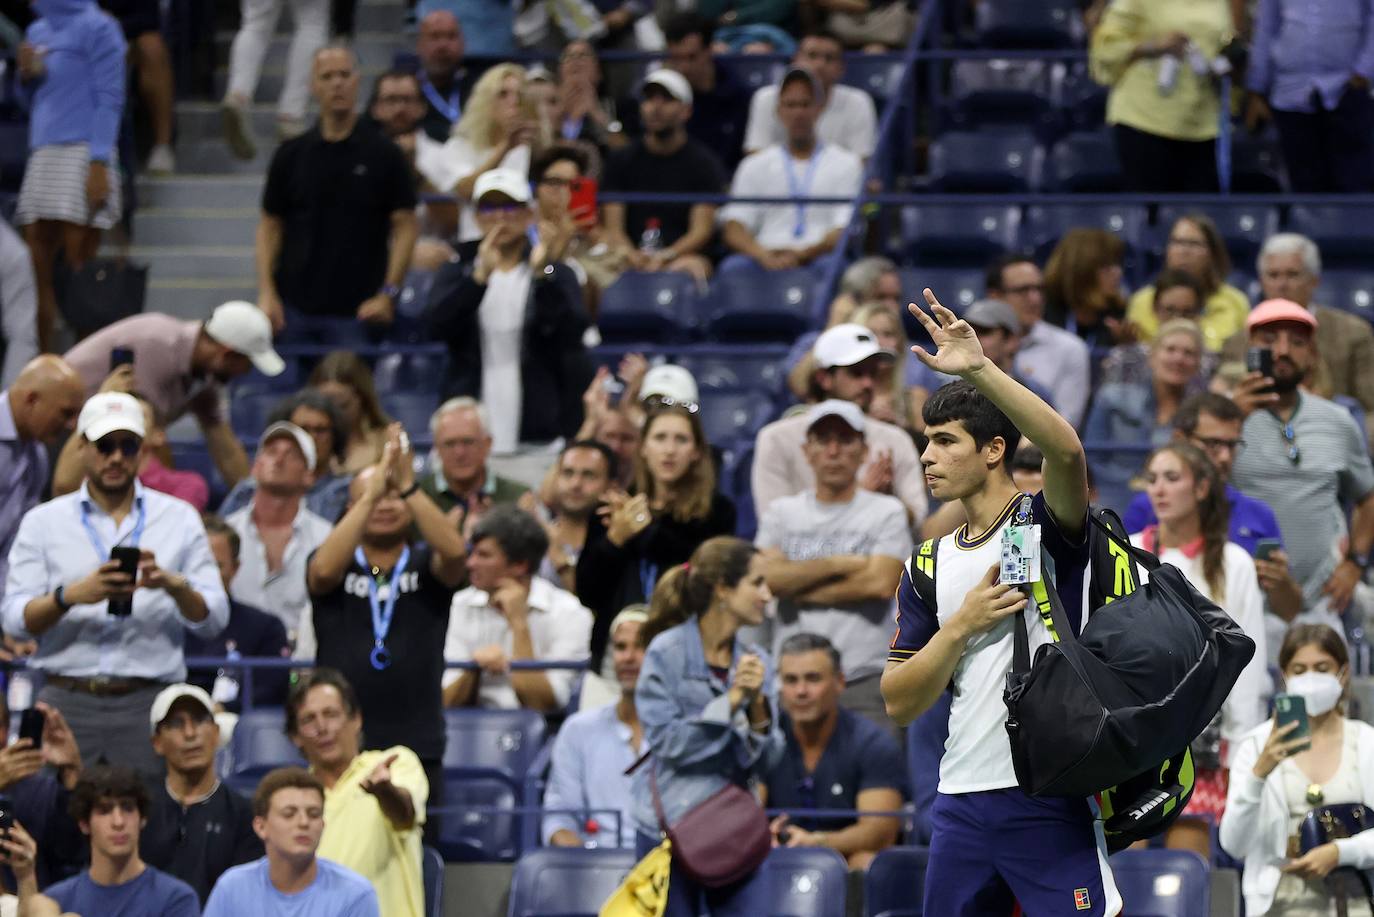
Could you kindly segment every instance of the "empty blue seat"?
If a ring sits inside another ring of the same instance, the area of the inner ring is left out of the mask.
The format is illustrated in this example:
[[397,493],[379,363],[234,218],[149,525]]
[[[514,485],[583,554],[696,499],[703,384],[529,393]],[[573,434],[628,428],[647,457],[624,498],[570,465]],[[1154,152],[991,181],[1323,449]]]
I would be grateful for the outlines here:
[[459,709],[445,710],[446,743],[443,764],[446,769],[481,770],[503,775],[515,782],[522,781],[545,739],[546,727],[544,716],[535,710]]
[[445,810],[439,817],[439,846],[446,860],[509,859],[518,853],[522,817],[511,809],[534,800],[524,800],[524,780],[543,744],[546,731],[544,716],[535,710],[450,709],[445,711],[446,744],[442,763],[445,773]]
[[922,901],[929,850],[924,847],[892,847],[877,853],[864,877],[865,917],[923,917]]
[[1337,268],[1323,271],[1320,290],[1316,296],[1316,302],[1358,315],[1374,323],[1374,273],[1366,271],[1354,271]]
[[1126,850],[1111,857],[1110,864],[1127,913],[1160,917],[1206,917],[1210,912],[1210,882],[1208,865],[1202,857],[1191,851],[1158,849]]
[[510,783],[501,778],[450,774],[444,777],[444,799],[439,811],[430,813],[429,818],[437,821],[437,844],[442,856],[446,861],[490,861],[514,859],[519,853],[521,815],[515,811],[522,798]]
[[786,60],[770,55],[754,55],[732,54],[716,56],[717,63],[735,77],[737,81],[752,90],[774,84],[780,79],[788,65]]
[[1048,125],[1053,105],[1054,83],[1059,65],[1044,61],[1028,60],[960,60],[952,64],[946,121],[954,127],[963,129],[994,125],[1020,124],[1039,128]]
[[990,48],[1042,49],[1075,47],[1083,43],[1084,31],[1078,3],[1073,0],[984,0],[975,6],[975,26],[978,45]]
[[281,708],[256,707],[241,714],[230,742],[231,772],[235,776],[259,778],[269,771],[282,766],[304,766],[305,762],[300,752],[285,735],[285,711]]
[[1121,190],[1123,178],[1115,144],[1110,134],[1104,131],[1074,132],[1060,139],[1051,150],[1047,167],[1047,187],[1054,191],[1086,193],[1115,192]]
[[698,416],[701,420],[708,442],[723,447],[742,439],[752,439],[769,418],[772,412],[771,402],[755,391],[746,390],[724,391],[701,391],[702,406]]
[[407,392],[437,392],[448,372],[449,362],[448,352],[443,350],[413,351],[402,353],[388,353],[378,359],[373,370],[374,384],[379,395]]
[[1287,229],[1308,236],[1316,243],[1320,251],[1324,267],[1367,267],[1374,248],[1374,208],[1367,204],[1310,205],[1298,204],[1292,207],[1289,213]]
[[256,440],[266,426],[267,418],[275,406],[286,396],[286,392],[275,388],[257,389],[240,384],[230,388],[230,421],[232,429],[238,437],[248,440]]
[[929,187],[933,190],[949,192],[1023,192],[1039,190],[1042,179],[1044,152],[1034,136],[1026,131],[953,131],[942,134],[930,146],[928,157],[929,167]]
[[1117,235],[1134,251],[1142,246],[1147,219],[1147,211],[1145,205],[1127,204],[1056,204],[1052,205],[1033,205],[1027,209],[1022,231],[1022,241],[1033,250],[1038,259],[1046,259],[1062,235],[1071,228],[1086,227],[1105,229]]
[[1070,132],[1099,129],[1104,124],[1108,89],[1093,79],[1086,64],[1074,64],[1067,67],[1058,83],[1055,105],[1059,122],[1063,129]]
[[985,272],[980,268],[920,267],[899,269],[905,301],[925,305],[922,290],[928,286],[936,295],[942,304],[959,314],[975,301],[985,295]]
[[428,433],[430,419],[439,402],[437,386],[432,391],[391,391],[379,395],[383,412],[394,420],[401,423],[405,430],[415,436]]
[[947,267],[961,266],[982,267],[1001,253],[1018,248],[1022,212],[1018,206],[976,205],[936,205],[916,204],[901,210],[902,236],[907,259],[916,264],[932,264]]
[[516,865],[510,888],[509,917],[596,917],[604,904],[634,866],[636,859],[632,850],[547,847],[526,853]]
[[426,917],[443,917],[444,862],[437,849],[425,845],[422,849],[422,880],[425,898]]
[[771,887],[771,914],[775,917],[844,917],[848,877],[848,867],[843,857],[836,851],[821,847],[780,848],[773,849],[764,865]]
[[847,55],[845,61],[845,71],[841,79],[844,84],[867,91],[879,101],[886,101],[896,93],[902,78],[904,66],[900,55]]
[[696,301],[696,280],[686,273],[659,273],[627,271],[602,292],[596,322],[604,340],[670,342],[680,340],[688,334],[693,326]]
[[815,316],[813,301],[817,275],[811,270],[800,268],[786,271],[771,271],[746,269],[725,273],[716,278],[712,295],[712,305],[707,337],[718,341],[743,340],[789,343],[812,326]]
[[788,367],[784,365],[785,353],[762,353],[752,350],[722,351],[702,353],[682,352],[676,362],[691,372],[696,379],[699,389],[703,391],[734,390],[746,389],[753,390],[773,398],[782,392]]

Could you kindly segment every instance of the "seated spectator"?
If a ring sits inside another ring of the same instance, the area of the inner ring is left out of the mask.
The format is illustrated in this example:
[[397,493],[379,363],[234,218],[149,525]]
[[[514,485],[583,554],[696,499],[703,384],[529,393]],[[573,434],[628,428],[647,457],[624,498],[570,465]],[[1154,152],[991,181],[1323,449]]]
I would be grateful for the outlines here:
[[416,755],[432,779],[434,800],[443,783],[439,778],[444,742],[440,680],[443,674],[443,647],[454,590],[463,579],[465,544],[458,531],[417,484],[411,452],[402,442],[400,426],[394,425],[381,462],[356,476],[350,489],[351,507],[310,558],[306,579],[314,611],[304,621],[295,655],[338,671],[359,691],[361,715],[370,723],[365,746],[374,750],[403,745]]
[[[236,157],[246,160],[254,159],[259,149],[251,121],[251,104],[256,95],[262,67],[284,5],[281,1],[249,4],[248,0],[240,0],[240,26],[230,47],[227,89],[221,104],[226,141]],[[292,6],[294,29],[284,77],[277,104],[277,137],[285,141],[306,131],[310,91],[313,77],[312,58],[329,40],[330,6],[327,0],[309,0],[302,4]]]
[[[640,116],[643,136],[609,157],[602,185],[607,192],[634,193],[720,194],[726,184],[724,169],[715,155],[703,144],[689,137],[686,127],[693,108],[693,93],[687,78],[673,70],[661,69],[651,72],[641,87]],[[716,204],[607,203],[601,208],[608,243],[624,253],[627,268],[640,271],[676,271],[689,273],[704,283],[713,271],[707,252],[714,239]]]
[[140,853],[140,828],[149,813],[149,793],[133,769],[101,766],[84,773],[73,789],[69,812],[89,841],[89,866],[79,874],[48,887],[43,891],[66,912],[94,915],[121,914],[130,917],[197,917],[200,911],[196,892],[184,882],[144,862]]
[[[711,150],[725,169],[733,171],[742,156],[740,131],[745,123],[751,98],[748,88],[739,82],[728,68],[722,67],[716,59],[713,44],[714,26],[710,20],[691,10],[677,10],[661,20],[666,46],[664,65],[686,77],[692,89],[692,112],[687,124],[688,134]],[[627,114],[638,114],[631,109]]]
[[[323,830],[317,849],[320,858],[355,871],[372,884],[383,915],[402,917],[421,917],[426,913],[421,873],[421,829],[425,821],[429,784],[420,761],[409,747],[395,746],[381,750],[361,751],[363,720],[355,690],[337,670],[318,666],[294,685],[286,709],[286,732],[308,761],[311,774],[324,785]],[[255,798],[255,828],[271,855],[273,840],[264,834],[265,804],[261,786]],[[318,823],[318,817],[311,812],[309,822]],[[242,913],[230,909],[224,915]]]
[[351,475],[375,463],[380,457],[386,437],[385,430],[391,421],[383,409],[376,391],[370,366],[354,353],[347,351],[334,351],[324,357],[313,369],[307,383],[310,389],[333,402],[347,432],[342,445],[343,455],[341,473]]
[[721,263],[720,270],[755,268],[781,270],[810,265],[835,249],[850,221],[852,208],[845,204],[807,205],[790,199],[827,196],[852,197],[859,192],[864,168],[858,156],[834,142],[822,144],[815,130],[825,93],[820,81],[807,70],[792,69],[785,75],[776,96],[776,113],[785,130],[785,140],[759,149],[740,163],[729,190],[732,197],[756,197],[785,199],[776,204],[731,203],[720,211],[724,242],[734,253]]
[[1195,588],[1222,608],[1255,643],[1255,654],[1239,676],[1215,722],[1192,742],[1196,781],[1190,802],[1164,836],[1167,847],[1192,850],[1211,860],[1211,826],[1219,820],[1225,805],[1227,780],[1221,748],[1223,740],[1233,746],[1265,717],[1269,690],[1267,641],[1281,639],[1285,626],[1277,616],[1266,615],[1253,561],[1245,549],[1227,539],[1227,506],[1220,476],[1202,451],[1186,443],[1174,442],[1154,452],[1146,461],[1143,479],[1159,524],[1132,536],[1132,542],[1181,570]]
[[[875,147],[877,121],[874,100],[865,91],[840,83],[844,73],[844,45],[836,35],[816,29],[802,38],[791,66],[807,71],[815,77],[819,91],[816,104],[819,110],[816,128],[818,143],[846,150],[861,160],[871,157]],[[787,85],[786,81],[778,87],[766,86],[755,91],[750,106],[743,147],[747,153],[756,153],[774,145],[786,143],[790,138],[790,133],[779,120],[781,96]],[[823,181],[822,187],[833,188]]]
[[[29,112],[29,151],[13,223],[22,229],[32,257],[37,293],[37,332],[39,351],[53,351],[58,307],[53,276],[59,254],[70,268],[78,271],[98,250],[102,231],[114,227],[122,218],[122,184],[117,149],[125,95],[127,45],[116,22],[91,0],[35,8],[38,17],[29,24],[16,61],[19,86]],[[51,47],[60,47],[63,53],[48,56]]]
[[[840,652],[823,636],[803,631],[786,638],[777,651],[779,702],[783,712],[781,728],[787,742],[784,756],[764,782],[765,804],[772,809],[844,809],[875,812],[899,811],[908,792],[906,763],[898,741],[867,718],[845,709],[840,700],[846,688]],[[874,815],[791,818],[784,814],[775,818],[771,826],[778,846],[831,848],[844,856],[850,869],[863,872],[879,852],[897,843],[901,828],[899,817]]]
[[622,607],[647,600],[662,573],[685,561],[702,542],[713,536],[733,533],[736,521],[735,503],[716,490],[716,471],[696,405],[653,408],[644,424],[641,445],[636,458],[632,495],[608,493],[607,511],[590,519],[586,544],[577,566],[577,596],[596,616],[591,639],[592,669],[599,670],[607,641],[609,623]]
[[[1150,345],[1157,337],[1161,325],[1181,320],[1197,325],[1202,317],[1205,298],[1200,284],[1191,274],[1178,270],[1166,268],[1147,289],[1153,289],[1152,315],[1156,322],[1149,335],[1149,342],[1142,341],[1120,344],[1111,349],[1101,363],[1099,387],[1114,383],[1135,384],[1146,383],[1150,378]],[[1205,384],[1217,370],[1218,358],[1207,346],[1207,331],[1199,326],[1203,336],[1204,349],[1200,356],[1198,379]]]
[[547,846],[574,847],[633,847],[635,832],[631,809],[631,779],[624,774],[644,750],[643,732],[635,709],[635,689],[645,649],[639,638],[647,611],[627,609],[618,614],[610,626],[610,659],[620,691],[619,700],[591,709],[585,707],[568,719],[555,737],[543,807],[547,810],[575,810],[570,812],[555,812],[542,819],[542,841]]
[[[146,487],[175,496],[189,503],[199,511],[204,513],[209,501],[209,486],[204,476],[195,471],[172,469],[163,464],[160,455],[170,449],[165,429],[157,414],[157,409],[148,398],[139,392],[130,392],[143,407],[146,433],[145,441],[148,447],[137,477]],[[74,486],[79,486],[80,478],[78,469]]]
[[[1181,272],[1194,278],[1201,288],[1198,319],[1208,352],[1219,351],[1229,337],[1242,329],[1251,304],[1245,293],[1226,282],[1232,268],[1225,241],[1213,220],[1203,213],[1191,213],[1178,218],[1170,229],[1164,256],[1164,273]],[[1155,284],[1143,287],[1130,297],[1127,319],[1134,324],[1141,340],[1147,343],[1152,340],[1160,324],[1170,317],[1162,312],[1159,303],[1160,283],[1158,279]]]
[[462,23],[450,10],[430,11],[419,20],[416,41],[416,52],[421,66],[417,74],[427,110],[422,119],[422,128],[430,139],[441,145],[447,141],[459,119],[464,107],[470,100],[477,73],[464,65],[466,46]]
[[326,540],[332,524],[307,509],[304,499],[316,461],[314,440],[300,428],[286,421],[269,425],[259,439],[252,474],[257,487],[250,503],[226,517],[225,522],[238,533],[242,547],[239,568],[229,590],[241,603],[268,611],[279,619],[292,639],[299,633],[312,604],[306,585],[307,558]]
[[444,652],[448,662],[475,662],[477,670],[446,670],[443,677],[444,703],[448,706],[474,706],[508,709],[523,707],[554,714],[568,703],[577,673],[568,669],[510,670],[509,662],[525,660],[584,660],[592,627],[592,615],[572,594],[534,575],[548,548],[547,537],[537,520],[520,509],[505,507],[492,510],[476,526],[467,563],[470,586],[454,596]]
[[[812,401],[835,399],[850,401],[866,412],[872,405],[880,366],[893,362],[893,355],[882,349],[873,333],[861,325],[841,324],[826,330],[817,340],[813,352],[818,367],[812,377]],[[757,436],[751,489],[760,520],[774,499],[808,491],[814,486],[814,472],[803,456],[808,423],[804,415],[793,415],[766,425]],[[918,525],[925,517],[928,507],[924,473],[910,436],[898,427],[871,418],[864,431],[870,455],[859,473],[859,485],[867,490],[894,494],[902,501],[913,524]]]
[[[285,364],[272,347],[272,332],[262,313],[250,303],[234,301],[219,305],[205,321],[188,321],[158,313],[144,313],[119,321],[84,339],[65,355],[65,360],[81,376],[88,397],[100,391],[140,391],[153,406],[159,419],[168,426],[190,411],[199,423],[208,451],[223,479],[231,485],[248,475],[248,460],[228,420],[222,403],[226,384],[254,369],[267,376],[280,375]],[[117,348],[132,351],[134,361],[111,372],[112,354]],[[70,439],[64,449],[76,449],[78,444]]]
[[591,173],[601,175],[601,165],[609,151],[622,147],[628,142],[617,114],[615,101],[602,92],[602,69],[592,42],[579,36],[564,45],[559,56],[557,76],[559,106],[556,123],[552,126],[564,142],[569,142],[585,150],[593,157]]
[[7,388],[14,384],[25,366],[38,355],[37,292],[32,256],[27,245],[5,219],[0,219],[0,330],[6,342],[3,360],[0,364],[0,387]]
[[1289,912],[1334,913],[1332,887],[1322,882],[1337,866],[1367,870],[1374,862],[1367,835],[1327,843],[1304,853],[1293,850],[1292,831],[1316,806],[1374,801],[1374,791],[1366,775],[1374,772],[1374,728],[1346,714],[1351,672],[1349,653],[1341,632],[1323,625],[1297,625],[1289,630],[1277,654],[1286,692],[1304,698],[1311,736],[1293,737],[1294,723],[1277,729],[1273,720],[1262,722],[1231,748],[1232,776],[1219,832],[1220,845],[1232,856],[1244,860],[1242,886],[1246,914],[1258,917]]
[[[1317,321],[1315,339],[1317,358],[1304,383],[1312,392],[1324,398],[1344,396],[1357,400],[1365,411],[1367,431],[1374,433],[1374,374],[1368,370],[1374,363],[1374,333],[1366,320],[1338,309],[1314,303],[1313,298],[1320,284],[1322,269],[1319,249],[1309,238],[1294,233],[1280,233],[1267,238],[1256,261],[1264,300],[1278,299],[1292,301],[1310,311]],[[1235,335],[1227,341],[1222,354],[1223,360],[1243,363],[1250,337],[1247,331]]]
[[840,279],[840,292],[832,302],[828,311],[827,327],[852,321],[854,313],[862,304],[880,302],[900,311],[905,307],[900,275],[895,264],[888,258],[881,256],[866,256],[856,260],[846,268]]
[[465,395],[481,399],[490,408],[493,425],[490,429],[498,455],[515,452],[520,443],[545,443],[573,433],[582,422],[577,397],[592,372],[582,339],[591,322],[585,313],[576,275],[562,260],[570,238],[565,229],[546,222],[539,226],[539,244],[531,246],[526,234],[531,225],[530,190],[524,175],[502,168],[483,173],[473,193],[483,236],[482,244],[460,245],[459,259],[439,270],[424,315],[433,338],[446,343],[451,355],[449,374],[442,387],[447,396]]
[[[13,816],[37,844],[37,862],[33,865],[39,886],[44,887],[77,874],[85,862],[84,842],[74,819],[69,812],[71,794],[83,772],[80,749],[60,710],[40,702],[35,706],[44,716],[41,748],[34,747],[31,738],[20,738],[8,743],[11,714],[5,695],[0,691],[0,739],[7,742],[0,750],[0,792],[10,803]],[[6,887],[16,889],[14,863],[0,863]]]
[[1094,456],[1092,462],[1094,480],[1103,505],[1123,511],[1130,501],[1129,482],[1140,467],[1140,460],[1144,447],[1163,445],[1172,436],[1172,419],[1187,396],[1205,390],[1205,381],[1200,374],[1204,340],[1196,324],[1186,319],[1175,319],[1163,324],[1149,350],[1148,369],[1144,377],[1135,381],[1106,383],[1097,391],[1084,431],[1084,441],[1100,447],[1107,444],[1124,449]]
[[422,95],[420,77],[408,71],[390,70],[382,73],[375,80],[372,94],[367,106],[368,116],[385,136],[393,141],[406,157],[412,171],[412,176],[426,181],[425,164],[441,154],[442,142],[433,140],[420,128],[425,109],[425,101]]
[[408,163],[396,146],[379,133],[357,124],[358,64],[354,52],[345,47],[325,47],[315,53],[312,69],[313,92],[321,107],[319,124],[274,151],[264,188],[256,240],[258,304],[277,330],[298,316],[349,318],[384,327],[394,322],[396,305],[417,236],[416,198]]
[[264,857],[228,870],[215,885],[204,912],[207,917],[238,917],[245,914],[271,914],[289,906],[294,917],[380,917],[378,895],[366,878],[344,866],[316,855],[325,830],[326,791],[319,778],[308,771],[295,767],[272,770],[260,781],[253,798],[253,828],[265,848]]
[[439,467],[421,477],[420,488],[453,522],[470,542],[472,529],[489,510],[497,506],[514,505],[529,489],[523,484],[498,474],[488,466],[493,444],[490,432],[490,415],[486,406],[474,399],[460,396],[443,402],[431,417],[429,426]]
[[263,854],[262,842],[252,831],[252,813],[249,801],[219,782],[214,760],[222,739],[214,714],[214,702],[203,690],[187,683],[166,687],[155,699],[151,714],[152,746],[167,765],[166,781],[152,789],[152,796],[141,831],[140,850],[147,863],[190,885],[203,904],[221,875],[234,866],[254,860]]
[[549,537],[549,547],[537,574],[570,593],[575,591],[576,567],[587,538],[589,521],[617,477],[617,462],[614,453],[602,443],[592,440],[578,440],[566,446],[560,454],[554,468],[552,498],[548,507],[552,517],[545,527]]
[[[80,490],[39,505],[24,516],[12,547],[3,610],[4,631],[17,638],[39,641],[29,665],[44,672],[45,683],[39,698],[65,714],[89,764],[98,760],[135,766],[148,775],[160,771],[148,743],[139,741],[155,695],[164,684],[185,681],[183,639],[186,631],[207,637],[219,632],[228,620],[228,604],[197,512],[183,501],[143,488],[134,475],[143,451],[143,412],[137,401],[122,393],[101,393],[85,403],[76,430],[87,479]],[[110,559],[111,546],[137,546],[142,553],[136,577],[120,571],[120,560]]]
[[[1317,319],[1298,303],[1272,299],[1257,305],[1246,322],[1251,346],[1272,350],[1274,370],[1270,380],[1252,373],[1237,391],[1236,400],[1247,415],[1241,432],[1246,445],[1234,458],[1232,480],[1241,491],[1270,505],[1279,521],[1294,579],[1302,586],[1304,611],[1294,621],[1324,621],[1338,625],[1369,565],[1374,541],[1374,472],[1364,439],[1348,410],[1299,387],[1317,365]],[[1348,533],[1344,503],[1354,506]]]
[[[291,645],[286,628],[279,617],[236,600],[231,592],[231,585],[240,567],[241,540],[238,532],[218,516],[204,515],[203,522],[224,589],[229,593],[229,617],[227,625],[216,637],[207,640],[189,632],[185,637],[184,650],[188,657],[290,657]],[[229,712],[238,713],[242,705],[241,685],[245,677],[242,671],[226,667],[217,671],[195,670],[188,673],[188,682],[211,694],[216,704]],[[286,670],[258,669],[252,675],[252,706],[281,706],[285,702],[289,674]]]
[[573,188],[588,175],[589,158],[581,148],[565,143],[550,145],[533,158],[530,168],[530,184],[533,190],[534,224],[528,232],[531,245],[538,245],[543,236],[540,226],[552,226],[554,238],[568,237],[568,242],[562,260],[576,275],[585,302],[594,302],[600,290],[612,284],[623,269],[623,255],[604,243],[603,233],[598,224],[595,208],[573,208]]
[[[344,459],[349,430],[335,401],[318,390],[304,389],[279,402],[267,418],[269,425],[288,421],[308,433],[315,444],[316,461],[305,498],[305,507],[330,523],[337,520],[347,505],[349,476],[338,471]],[[250,476],[240,481],[226,496],[220,507],[219,513],[226,516],[248,505],[257,489],[256,481]],[[326,391],[336,391],[342,401],[343,393],[327,382]]]
[[1066,231],[1052,252],[1044,272],[1044,295],[1046,302],[1046,316],[1050,321],[1081,338],[1090,348],[1103,350],[1129,339],[1130,333],[1125,317],[1125,303],[1122,293],[1122,263],[1126,249],[1120,237],[1106,230],[1091,228],[1076,228]]
[[1041,271],[1034,261],[1023,255],[1012,253],[1000,257],[988,267],[985,283],[988,296],[1010,303],[1022,324],[1022,335],[1013,365],[1022,378],[1034,380],[1053,396],[1049,401],[1062,416],[1075,426],[1080,425],[1086,416],[1091,389],[1090,355],[1087,345],[1076,335],[1045,320],[1045,290]]
[[806,436],[803,452],[816,480],[813,489],[773,500],[761,518],[755,543],[762,550],[769,589],[779,598],[778,615],[773,621],[774,655],[786,639],[802,632],[827,637],[842,659],[841,673],[847,685],[843,699],[845,706],[897,734],[886,714],[878,683],[886,664],[886,646],[881,638],[891,627],[893,596],[913,545],[904,505],[894,497],[859,489],[858,472],[869,456],[865,435],[868,422],[856,404],[834,399],[815,405],[805,414]]

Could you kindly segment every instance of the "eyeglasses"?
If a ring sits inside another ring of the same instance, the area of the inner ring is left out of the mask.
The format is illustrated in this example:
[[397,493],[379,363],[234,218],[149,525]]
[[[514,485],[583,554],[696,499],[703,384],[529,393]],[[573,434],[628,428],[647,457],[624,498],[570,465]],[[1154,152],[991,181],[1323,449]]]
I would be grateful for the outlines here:
[[1288,445],[1288,457],[1291,463],[1296,466],[1300,464],[1301,458],[1301,453],[1295,441],[1295,432],[1291,422],[1283,425],[1282,433]]
[[1212,438],[1196,438],[1196,442],[1206,451],[1216,451],[1227,450],[1233,452],[1238,452],[1245,447],[1245,440],[1242,438],[1232,439]]
[[141,448],[142,442],[139,438],[131,436],[107,436],[98,439],[94,444],[100,455],[108,457],[117,450],[126,458],[131,458],[138,454]]

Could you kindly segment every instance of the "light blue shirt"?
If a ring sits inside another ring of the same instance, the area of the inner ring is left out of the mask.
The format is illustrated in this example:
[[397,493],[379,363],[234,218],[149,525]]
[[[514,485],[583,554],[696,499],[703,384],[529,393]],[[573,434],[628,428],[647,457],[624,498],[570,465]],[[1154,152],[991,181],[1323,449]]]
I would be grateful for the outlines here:
[[[631,814],[632,802],[631,779],[623,774],[643,750],[643,739],[639,749],[631,748],[632,730],[617,715],[617,702],[576,713],[566,721],[554,741],[551,769],[543,803],[546,809],[586,809],[583,815],[565,813],[544,817],[542,828],[543,844],[549,845],[554,832],[564,829],[572,831],[592,846],[634,848],[635,828]],[[616,812],[619,816],[619,842],[616,837]],[[597,830],[589,831],[588,820],[596,822]]]
[[242,917],[255,914],[277,917],[380,917],[378,900],[372,885],[360,875],[340,865],[324,859],[316,859],[317,873],[314,883],[295,895],[284,894],[271,884],[267,857],[252,862],[233,867],[221,875],[212,890],[203,912],[204,917]]
[[[24,516],[10,553],[3,608],[4,630],[11,635],[38,640],[38,650],[29,663],[42,671],[74,677],[110,676],[148,679],[172,683],[186,680],[182,638],[186,629],[203,638],[215,637],[228,623],[228,600],[199,514],[189,503],[136,484],[133,507],[120,525],[91,499],[85,483],[78,491],[37,506]],[[132,616],[109,616],[106,602],[73,606],[47,632],[36,638],[24,628],[24,607],[34,599],[83,578],[106,560],[113,545],[130,546],[141,513],[145,515],[144,530],[137,546],[153,552],[159,568],[185,576],[205,602],[209,615],[199,623],[185,619],[171,596],[162,589],[139,588],[134,594]],[[84,513],[100,545],[99,551],[82,520]]]
[[1368,0],[1260,0],[1255,16],[1254,34],[1246,77],[1247,89],[1266,95],[1273,109],[1308,113],[1314,110],[1312,94],[1317,93],[1325,110],[1335,110],[1352,75],[1374,78],[1374,5]]
[[16,427],[7,390],[0,393],[0,584],[3,584],[8,566],[8,556],[24,514],[39,502],[48,477],[49,463],[47,452],[40,442],[21,438]]

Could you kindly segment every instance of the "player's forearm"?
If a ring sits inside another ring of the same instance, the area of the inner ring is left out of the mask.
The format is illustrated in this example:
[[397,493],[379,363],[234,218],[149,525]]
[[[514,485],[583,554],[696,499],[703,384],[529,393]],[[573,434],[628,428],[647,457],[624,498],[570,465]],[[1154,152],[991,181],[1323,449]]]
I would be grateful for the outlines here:
[[968,639],[951,629],[942,628],[935,633],[927,644],[912,657],[899,663],[890,662],[881,679],[880,686],[888,715],[899,725],[905,726],[931,708],[949,683]]
[[1085,465],[1082,444],[1072,425],[1042,399],[1013,379],[990,360],[985,360],[981,368],[967,375],[966,379],[999,407],[1025,438],[1040,448],[1047,461],[1057,464],[1072,462]]

